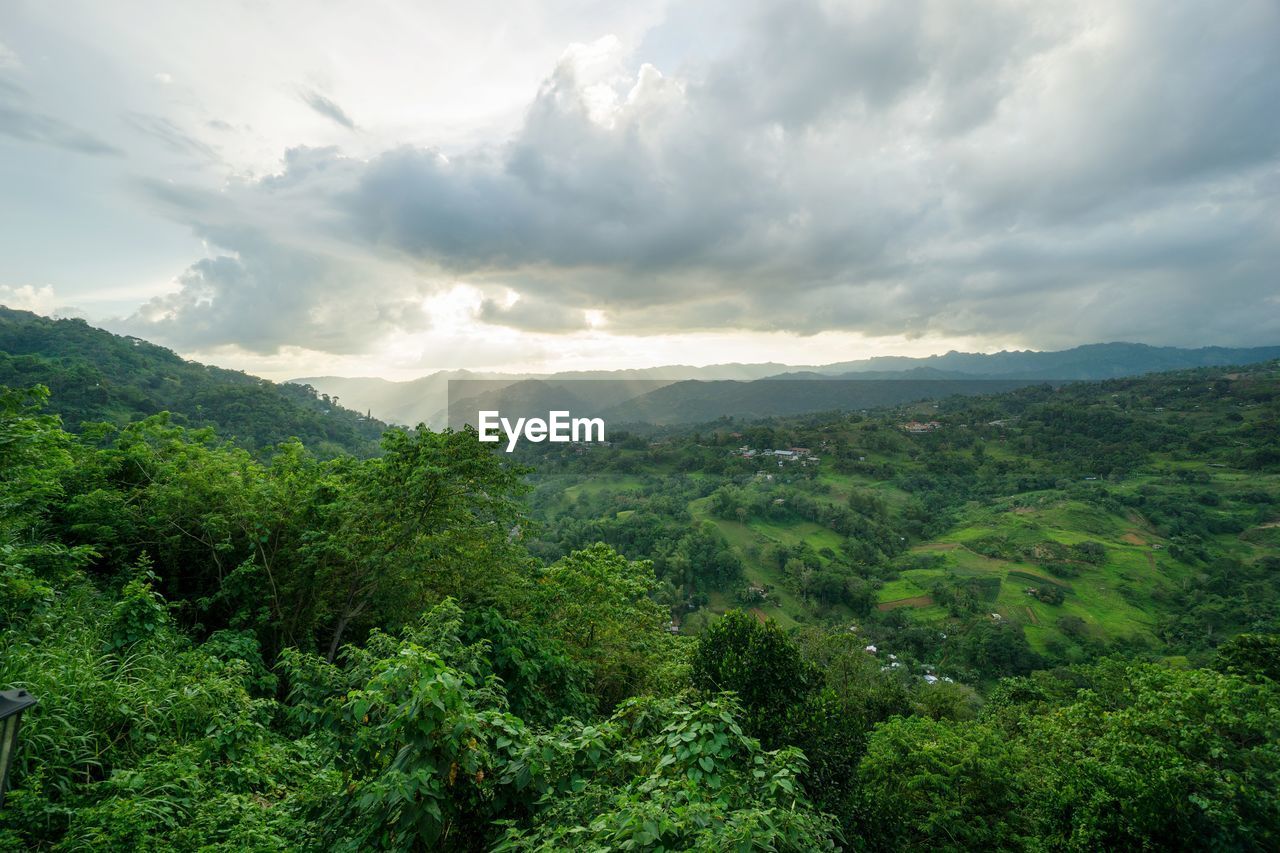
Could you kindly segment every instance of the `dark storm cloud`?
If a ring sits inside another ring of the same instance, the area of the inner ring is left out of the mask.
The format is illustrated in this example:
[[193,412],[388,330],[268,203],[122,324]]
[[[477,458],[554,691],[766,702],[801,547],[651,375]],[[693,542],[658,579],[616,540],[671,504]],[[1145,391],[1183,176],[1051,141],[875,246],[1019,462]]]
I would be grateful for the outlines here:
[[509,305],[487,297],[481,304],[479,316],[483,321],[496,325],[504,325],[531,331],[560,333],[581,330],[587,328],[583,311],[567,309],[562,305],[548,301],[524,298]]
[[356,124],[338,104],[320,93],[313,90],[305,90],[300,93],[300,97],[307,106],[320,115],[350,130],[356,130]]
[[[603,310],[613,330],[657,333],[711,328],[1022,337],[1044,345],[1129,337],[1157,343],[1259,343],[1280,340],[1276,274],[1280,228],[1280,7],[1269,0],[1247,0],[1224,7],[1192,3],[960,3],[922,0],[839,5],[805,1],[735,5],[713,56],[690,58],[668,75],[600,44],[571,49],[542,84],[517,133],[503,145],[451,154],[405,146],[359,162],[324,148],[291,151],[282,172],[219,201],[264,228],[299,215],[346,265],[341,287],[307,264],[306,238],[257,247],[209,225],[213,242],[271,270],[271,284],[228,275],[217,299],[190,299],[170,312],[176,329],[219,311],[252,312],[290,297],[314,312],[344,286],[364,290],[376,305],[388,289],[370,274],[361,279],[359,258],[521,295],[514,306],[491,297],[480,310],[485,321],[546,332],[581,328],[584,310]],[[310,313],[293,309],[290,322],[252,333],[261,344],[316,334]],[[390,309],[346,336],[349,344],[399,321]],[[211,224],[218,216],[195,209],[192,222]],[[236,341],[229,314],[220,333]]]

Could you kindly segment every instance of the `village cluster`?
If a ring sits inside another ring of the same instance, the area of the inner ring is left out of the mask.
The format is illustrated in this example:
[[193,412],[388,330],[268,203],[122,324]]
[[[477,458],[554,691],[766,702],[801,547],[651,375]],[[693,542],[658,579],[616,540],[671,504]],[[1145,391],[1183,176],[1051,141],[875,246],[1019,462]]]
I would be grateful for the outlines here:
[[928,433],[941,428],[942,424],[937,421],[920,422],[915,420],[902,424],[901,428],[908,433],[917,434]]
[[809,464],[819,462],[819,457],[813,454],[809,448],[799,447],[794,447],[786,449],[756,449],[746,445],[737,449],[736,455],[746,459],[758,459],[775,458],[780,466],[789,463]]
[[[922,678],[927,684],[936,684],[940,682],[955,683],[953,678],[945,676],[937,676],[934,667],[926,664],[921,666]],[[881,671],[899,670],[904,669],[904,664],[899,660],[896,654],[889,653],[883,656],[887,662],[880,667]],[[864,652],[869,655],[879,655],[879,648],[873,644],[869,644],[864,647]],[[857,632],[856,625],[849,628],[850,632]]]

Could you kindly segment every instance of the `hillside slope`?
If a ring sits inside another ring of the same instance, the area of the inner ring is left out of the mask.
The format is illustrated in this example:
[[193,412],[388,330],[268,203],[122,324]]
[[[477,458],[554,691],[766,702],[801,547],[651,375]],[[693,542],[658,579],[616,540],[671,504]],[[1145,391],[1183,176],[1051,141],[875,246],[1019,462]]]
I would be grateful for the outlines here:
[[[764,378],[792,369],[785,365],[776,363],[748,364],[729,363],[702,367],[675,365],[634,369],[569,371],[557,373],[510,373],[461,370],[441,370],[413,380],[394,381],[376,377],[343,377],[327,376],[299,378],[292,382],[310,385],[323,392],[340,398],[356,409],[372,411],[376,416],[388,422],[412,426],[422,422],[436,428],[444,426],[449,399],[449,382],[460,381],[474,384],[462,392],[464,396],[484,392],[494,392],[504,384],[549,380],[557,382],[594,381],[601,387],[634,381],[657,387],[668,383],[694,379],[711,380],[751,380]],[[616,390],[605,394],[610,398],[618,396]]]
[[220,436],[232,439],[250,449],[261,449],[296,436],[322,456],[345,452],[367,456],[375,451],[384,423],[344,408],[307,386],[275,383],[243,373],[187,361],[167,349],[136,338],[115,335],[76,319],[55,320],[0,306],[0,385],[19,387],[42,384],[51,389],[50,408],[62,416],[69,429],[78,429],[82,423],[101,421],[122,424],[164,411],[171,412],[178,423],[195,427],[214,426]]

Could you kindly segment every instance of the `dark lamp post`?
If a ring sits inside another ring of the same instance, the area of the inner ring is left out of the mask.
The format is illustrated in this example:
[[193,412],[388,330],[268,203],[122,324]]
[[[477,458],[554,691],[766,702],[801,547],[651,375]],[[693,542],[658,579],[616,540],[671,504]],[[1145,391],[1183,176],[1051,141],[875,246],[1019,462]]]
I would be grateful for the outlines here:
[[3,805],[4,794],[7,788],[8,775],[12,761],[16,753],[20,720],[25,710],[36,703],[36,699],[24,690],[0,691],[0,805]]

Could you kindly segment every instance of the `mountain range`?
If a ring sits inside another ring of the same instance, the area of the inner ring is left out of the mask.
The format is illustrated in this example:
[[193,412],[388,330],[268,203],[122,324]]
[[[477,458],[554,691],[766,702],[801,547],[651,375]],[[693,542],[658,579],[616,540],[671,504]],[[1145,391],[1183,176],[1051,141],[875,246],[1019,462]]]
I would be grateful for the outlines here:
[[[955,393],[981,393],[1039,381],[1099,380],[1189,368],[1255,363],[1280,358],[1280,346],[1244,348],[1211,347],[1181,348],[1119,342],[1085,345],[1061,351],[1002,351],[991,354],[954,352],[920,358],[887,356],[817,365],[752,364],[678,365],[611,371],[570,371],[555,373],[504,373],[461,370],[441,371],[409,381],[321,376],[296,380],[388,422],[439,427],[449,424],[450,395],[456,410],[497,409],[546,410],[551,406],[626,422],[674,423],[710,420],[723,415],[742,417],[794,414],[832,408],[866,408]],[[820,386],[791,388],[780,383],[828,380]],[[893,384],[870,385],[876,380]]]
[[744,419],[896,405],[922,399],[1000,391],[1035,382],[1104,379],[1190,368],[1249,364],[1280,358],[1280,347],[1186,349],[1127,343],[1093,344],[1060,351],[1004,351],[990,354],[953,352],[921,358],[881,357],[817,365],[754,364],[673,365],[642,369],[520,373],[441,371],[404,383],[377,378],[316,377],[278,384],[243,373],[188,361],[169,350],[134,337],[118,336],[74,319],[56,320],[0,306],[0,385],[18,387],[44,383],[54,392],[50,405],[72,429],[94,420],[122,424],[168,410],[180,424],[209,427],[251,449],[264,449],[295,435],[323,455],[374,453],[385,423],[438,427],[475,423],[478,410],[495,410],[516,416],[539,416],[558,408],[580,416],[599,416],[614,424],[670,424],[706,422],[724,416]]

